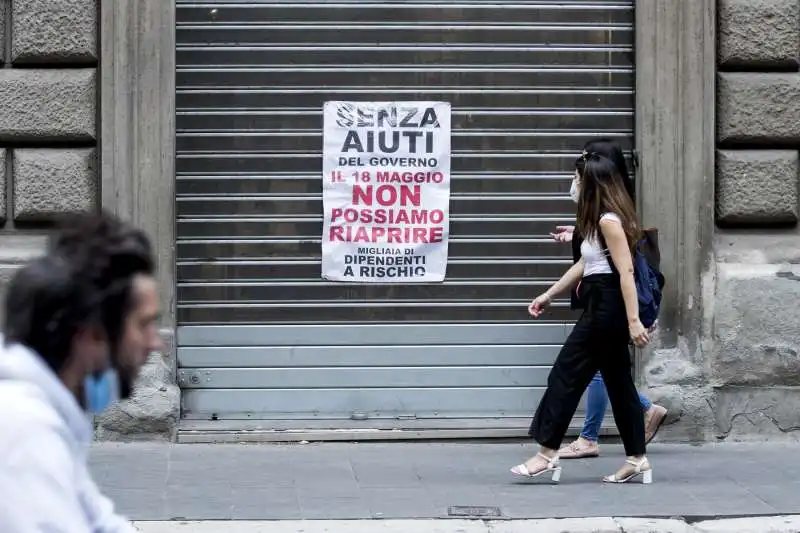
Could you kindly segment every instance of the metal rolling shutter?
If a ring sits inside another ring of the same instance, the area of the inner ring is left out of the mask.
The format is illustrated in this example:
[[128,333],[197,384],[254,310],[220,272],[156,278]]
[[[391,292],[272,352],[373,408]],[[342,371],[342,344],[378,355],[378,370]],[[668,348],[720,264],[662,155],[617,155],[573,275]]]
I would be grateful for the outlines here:
[[[633,133],[633,1],[385,1],[177,1],[177,205],[178,351],[184,418],[198,420],[270,420],[283,424],[372,427],[468,426],[495,418],[523,427],[539,401],[550,366],[575,317],[563,299],[542,322],[527,318],[526,304],[569,266],[569,246],[553,243],[548,234],[555,225],[572,222],[574,209],[568,194],[574,159],[587,138],[598,135],[618,138],[629,148]],[[448,279],[443,284],[420,286],[339,285],[320,280],[321,191],[321,107],[325,100],[445,100],[453,103],[452,218]]]

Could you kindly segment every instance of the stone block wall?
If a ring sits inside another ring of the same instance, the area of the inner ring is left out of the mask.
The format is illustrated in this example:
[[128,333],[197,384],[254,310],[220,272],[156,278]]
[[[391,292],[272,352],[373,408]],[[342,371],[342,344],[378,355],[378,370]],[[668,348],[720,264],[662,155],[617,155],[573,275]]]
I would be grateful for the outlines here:
[[99,202],[99,183],[96,147],[98,135],[96,86],[98,55],[98,0],[0,0],[0,165],[0,293],[17,266],[35,256],[45,244],[43,233],[59,215],[75,211],[96,209]]
[[714,302],[713,346],[709,368],[713,387],[717,437],[736,438],[800,435],[800,242],[799,213],[800,159],[800,0],[718,0],[716,211],[717,230],[715,235],[716,291]]

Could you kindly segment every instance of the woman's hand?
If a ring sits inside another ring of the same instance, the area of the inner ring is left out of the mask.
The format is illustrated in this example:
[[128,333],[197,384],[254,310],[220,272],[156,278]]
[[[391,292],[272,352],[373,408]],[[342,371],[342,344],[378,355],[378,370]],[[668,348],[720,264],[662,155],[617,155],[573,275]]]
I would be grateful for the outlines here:
[[557,242],[571,242],[573,238],[573,235],[575,227],[573,226],[556,226],[556,231],[550,233],[551,237]]
[[542,294],[532,301],[528,308],[529,313],[533,318],[537,318],[542,315],[551,302],[551,298],[546,294]]
[[637,317],[635,320],[629,321],[629,332],[631,340],[638,346],[644,346],[648,344],[650,339],[648,332],[641,322]]

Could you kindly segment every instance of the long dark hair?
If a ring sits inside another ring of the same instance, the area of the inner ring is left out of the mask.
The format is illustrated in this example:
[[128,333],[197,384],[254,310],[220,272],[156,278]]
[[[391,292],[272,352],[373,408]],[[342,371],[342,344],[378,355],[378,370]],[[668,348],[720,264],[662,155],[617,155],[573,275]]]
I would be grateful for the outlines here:
[[630,175],[624,153],[619,143],[609,138],[599,138],[588,141],[584,146],[582,155],[577,158],[576,163],[576,169],[581,173],[584,160],[583,155],[590,153],[595,153],[612,161],[615,165],[619,174],[623,181],[624,186],[635,206],[635,192],[634,183]]
[[597,153],[590,152],[582,157],[583,161],[582,169],[579,169],[580,189],[577,218],[577,229],[582,237],[596,239],[600,236],[599,223],[600,217],[605,213],[615,213],[620,219],[629,245],[629,249],[633,250],[641,235],[641,229],[632,199],[628,192],[618,167],[612,160]]

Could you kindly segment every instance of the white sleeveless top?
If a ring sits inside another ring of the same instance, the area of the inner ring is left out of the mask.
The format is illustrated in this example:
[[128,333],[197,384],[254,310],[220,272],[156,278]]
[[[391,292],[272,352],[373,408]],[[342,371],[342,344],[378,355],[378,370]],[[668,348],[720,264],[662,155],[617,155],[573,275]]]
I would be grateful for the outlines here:
[[[609,263],[610,258],[606,254],[604,249],[602,249],[598,238],[586,238],[581,244],[581,255],[584,261],[584,268],[583,277],[595,274],[608,274],[612,273],[611,267]],[[616,214],[608,212],[602,215],[599,220],[613,220],[621,225],[621,220]]]

